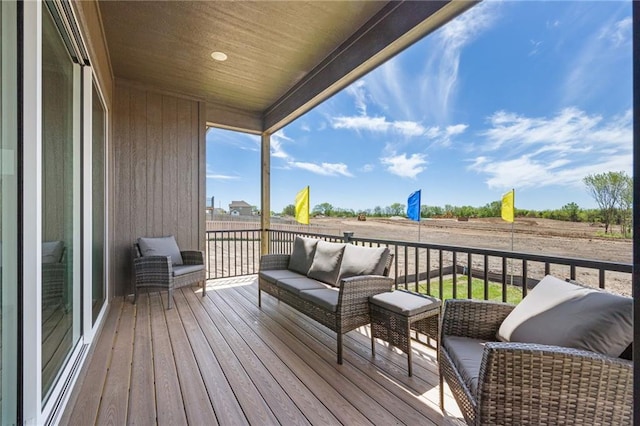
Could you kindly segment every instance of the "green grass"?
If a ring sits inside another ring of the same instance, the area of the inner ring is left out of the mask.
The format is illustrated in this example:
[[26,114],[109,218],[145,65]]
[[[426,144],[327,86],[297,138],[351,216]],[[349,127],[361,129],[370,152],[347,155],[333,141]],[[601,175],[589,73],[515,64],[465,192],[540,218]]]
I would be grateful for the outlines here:
[[[443,294],[439,295],[439,280],[436,278],[431,279],[431,293],[428,294],[443,300],[453,298],[453,278],[443,279]],[[489,300],[502,301],[502,283],[488,282],[488,292]],[[507,302],[515,304],[519,303],[522,299],[522,289],[519,287],[507,285]],[[467,298],[468,294],[467,287],[467,281],[468,279],[466,275],[458,275],[456,286],[457,298]],[[477,299],[484,300],[484,281],[480,279],[472,278],[472,298]],[[419,282],[419,292],[423,294],[427,293],[427,286],[426,281]],[[415,290],[415,286],[409,285],[409,290]]]

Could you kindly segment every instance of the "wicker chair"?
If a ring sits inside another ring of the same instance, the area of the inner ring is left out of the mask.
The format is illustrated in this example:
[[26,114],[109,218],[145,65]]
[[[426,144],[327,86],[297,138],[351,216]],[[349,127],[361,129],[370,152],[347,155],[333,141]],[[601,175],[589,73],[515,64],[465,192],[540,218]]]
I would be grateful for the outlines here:
[[[557,424],[631,424],[633,403],[632,388],[633,365],[631,361],[584,350],[528,343],[492,342],[502,322],[515,307],[505,303],[471,300],[446,300],[441,324],[440,367],[440,404],[444,412],[443,379],[447,382],[468,425]],[[451,352],[447,348],[447,339],[450,335],[485,340],[476,392],[473,391],[457,367]],[[629,348],[622,356],[630,353]]]
[[180,251],[183,261],[183,266],[173,266],[171,260],[171,256],[142,256],[139,245],[136,242],[133,246],[133,266],[135,278],[135,293],[133,303],[136,303],[139,288],[164,288],[168,290],[168,309],[172,308],[173,291],[174,289],[202,282],[203,291],[202,295],[204,298],[206,291],[206,272],[204,266],[204,255],[202,251]]

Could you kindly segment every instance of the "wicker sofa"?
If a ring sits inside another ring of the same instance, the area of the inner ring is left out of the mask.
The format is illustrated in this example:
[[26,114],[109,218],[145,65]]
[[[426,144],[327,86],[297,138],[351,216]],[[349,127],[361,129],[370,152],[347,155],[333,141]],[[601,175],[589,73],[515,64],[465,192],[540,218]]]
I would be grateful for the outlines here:
[[633,335],[632,298],[619,296],[547,276],[516,306],[504,303],[472,300],[446,300],[441,324],[440,367],[440,402],[444,412],[442,382],[446,380],[468,424],[479,425],[599,424],[604,425],[631,424],[633,401],[632,391],[633,369],[630,357]]
[[204,265],[204,255],[202,251],[192,250],[180,251],[174,236],[149,238],[141,236],[133,246],[133,266],[135,282],[133,303],[136,303],[139,288],[163,288],[168,290],[168,309],[172,308],[173,293],[174,289],[202,282],[203,292],[203,298],[206,292],[206,273]]
[[269,254],[261,256],[259,276],[259,306],[261,306],[261,295],[263,291],[277,298],[337,333],[337,362],[342,365],[342,334],[370,323],[368,298],[379,293],[390,291],[393,285],[393,279],[388,276],[393,257],[387,248],[360,247],[350,244],[329,242],[312,238],[296,237],[291,254]]

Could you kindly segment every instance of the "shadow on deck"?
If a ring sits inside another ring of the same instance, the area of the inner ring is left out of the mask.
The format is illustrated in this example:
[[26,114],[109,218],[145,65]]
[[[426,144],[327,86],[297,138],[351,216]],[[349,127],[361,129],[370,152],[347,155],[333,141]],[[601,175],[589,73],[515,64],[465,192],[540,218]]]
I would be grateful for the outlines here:
[[257,306],[257,276],[246,276],[208,282],[206,298],[202,298],[199,287],[187,287],[174,292],[174,309],[165,310],[167,292],[142,294],[137,305],[132,305],[129,298],[114,300],[95,349],[82,372],[61,423],[78,425],[101,424],[170,424],[175,425],[286,424],[336,424],[359,425],[366,424],[461,425],[461,415],[449,391],[445,389],[447,416],[440,412],[438,398],[438,375],[435,351],[421,344],[413,344],[413,377],[407,377],[406,355],[378,341],[375,358],[371,358],[369,327],[347,333],[344,338],[344,365],[335,362],[335,333],[264,294],[262,311]]

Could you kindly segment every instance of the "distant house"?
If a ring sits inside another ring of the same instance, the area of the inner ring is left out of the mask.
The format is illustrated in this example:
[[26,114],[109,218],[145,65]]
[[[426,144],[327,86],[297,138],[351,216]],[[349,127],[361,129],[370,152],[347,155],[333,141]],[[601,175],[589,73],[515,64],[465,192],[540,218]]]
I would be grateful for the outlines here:
[[233,216],[252,216],[253,207],[249,204],[244,201],[232,201],[229,205],[229,214]]

